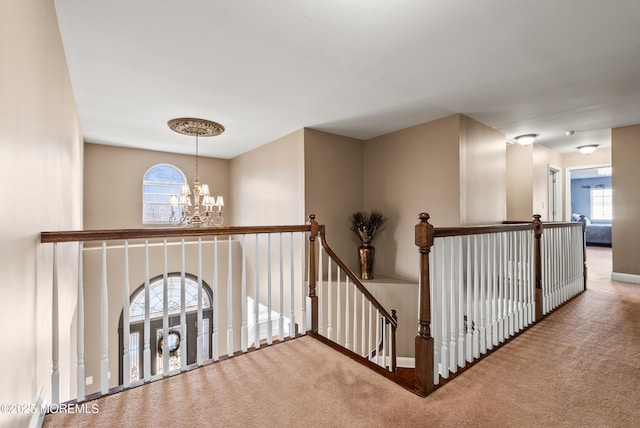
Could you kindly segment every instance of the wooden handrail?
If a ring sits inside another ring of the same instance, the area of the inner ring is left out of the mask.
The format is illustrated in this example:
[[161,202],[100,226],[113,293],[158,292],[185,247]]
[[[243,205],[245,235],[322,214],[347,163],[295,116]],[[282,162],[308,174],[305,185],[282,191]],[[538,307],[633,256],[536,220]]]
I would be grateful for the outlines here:
[[325,233],[325,226],[321,225],[319,228],[320,239],[324,250],[327,254],[341,269],[351,280],[357,288],[385,318],[392,328],[397,328],[397,321],[377,300],[366,288],[356,274],[351,271],[346,265],[334,252],[327,243]]
[[173,237],[212,236],[254,234],[259,234],[293,232],[311,232],[311,224],[306,225],[264,226],[239,226],[208,228],[153,228],[131,229],[91,230],[68,231],[52,232],[41,232],[40,239],[42,243],[65,242],[94,241],[107,240],[142,239],[164,238]]
[[434,228],[434,237],[442,237],[459,236],[480,234],[497,233],[527,230],[531,230],[534,228],[530,222],[528,223],[518,223],[510,224],[488,225],[475,226],[457,227],[438,227]]

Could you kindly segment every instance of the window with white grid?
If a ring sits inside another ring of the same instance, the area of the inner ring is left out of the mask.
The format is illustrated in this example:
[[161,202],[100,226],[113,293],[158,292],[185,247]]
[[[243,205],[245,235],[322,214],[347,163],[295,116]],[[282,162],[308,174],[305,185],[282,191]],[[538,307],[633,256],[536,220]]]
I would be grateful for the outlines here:
[[[169,201],[171,195],[179,195],[181,192],[182,185],[188,183],[184,174],[179,168],[172,165],[166,164],[161,164],[151,167],[144,176],[143,183],[143,224],[167,224],[171,215],[171,208]],[[178,205],[176,208],[176,217],[180,218],[182,213],[181,209]]]
[[602,188],[600,189],[591,189],[591,220],[612,220],[612,188]]

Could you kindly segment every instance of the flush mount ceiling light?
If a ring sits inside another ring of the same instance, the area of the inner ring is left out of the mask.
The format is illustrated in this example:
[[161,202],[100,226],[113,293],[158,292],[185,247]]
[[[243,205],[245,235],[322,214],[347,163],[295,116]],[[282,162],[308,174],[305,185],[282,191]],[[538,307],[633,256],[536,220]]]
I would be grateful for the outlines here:
[[526,146],[533,143],[536,138],[539,135],[535,134],[526,134],[515,137],[515,140],[520,144],[524,146]]
[[586,155],[587,155],[594,152],[597,149],[598,145],[594,144],[590,145],[585,145],[577,147],[578,150],[582,153]]
[[[224,132],[224,127],[220,124],[209,120],[193,118],[178,118],[167,121],[169,128],[178,133],[190,136],[195,136],[196,144],[195,156],[196,170],[193,192],[193,203],[191,199],[192,192],[188,184],[184,184],[180,195],[170,195],[171,215],[169,220],[172,225],[190,226],[194,227],[207,226],[219,226],[223,223],[222,210],[224,203],[222,196],[211,196],[208,184],[200,184],[198,177],[198,138],[216,136]],[[176,215],[176,209],[179,205],[182,214],[179,220]],[[193,215],[189,214],[192,206],[194,207]]]

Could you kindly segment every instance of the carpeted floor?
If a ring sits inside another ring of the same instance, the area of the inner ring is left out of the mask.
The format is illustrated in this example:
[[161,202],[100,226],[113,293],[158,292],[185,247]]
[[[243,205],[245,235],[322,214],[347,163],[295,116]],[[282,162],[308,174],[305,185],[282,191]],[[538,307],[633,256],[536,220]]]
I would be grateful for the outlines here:
[[624,427],[640,426],[640,285],[611,282],[611,249],[589,248],[589,290],[561,307],[545,319],[426,398],[420,398],[311,338],[305,337],[247,354],[167,379],[97,400],[99,412],[95,414],[59,414],[46,416],[46,427],[71,426],[104,427],[126,426],[323,427]]

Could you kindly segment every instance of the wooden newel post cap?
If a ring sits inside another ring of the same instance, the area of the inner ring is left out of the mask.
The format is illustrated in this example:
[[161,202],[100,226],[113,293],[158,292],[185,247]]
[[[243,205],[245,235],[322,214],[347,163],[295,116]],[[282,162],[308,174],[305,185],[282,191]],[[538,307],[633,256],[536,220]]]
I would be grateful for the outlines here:
[[534,235],[535,238],[540,238],[542,234],[542,226],[541,215],[539,214],[534,214],[533,216],[534,220],[532,222],[536,227]]
[[427,248],[433,246],[433,235],[434,237],[433,226],[427,221],[430,219],[430,215],[427,213],[421,213],[419,216],[420,222],[415,227],[415,245],[423,248]]
[[318,229],[318,224],[315,220],[316,216],[315,214],[311,214],[308,216],[309,220],[309,224],[311,225],[310,238],[313,240],[317,236],[319,228]]

